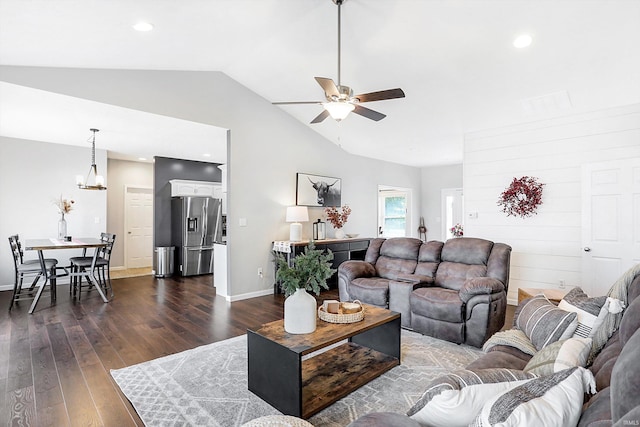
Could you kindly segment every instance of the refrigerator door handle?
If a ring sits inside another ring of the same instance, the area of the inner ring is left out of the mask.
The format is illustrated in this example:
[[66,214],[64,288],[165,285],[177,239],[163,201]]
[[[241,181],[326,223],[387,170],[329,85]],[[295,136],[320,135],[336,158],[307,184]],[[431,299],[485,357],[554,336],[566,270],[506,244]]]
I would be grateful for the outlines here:
[[207,215],[208,201],[207,199],[202,205],[202,209],[201,216],[202,220],[201,241],[200,245],[204,245],[208,229],[208,219]]
[[216,224],[213,236],[214,243],[219,241],[218,235],[219,236],[220,229],[221,225],[221,200],[219,204],[218,202],[218,207],[216,217]]
[[199,246],[197,247],[184,247],[185,250],[190,251],[199,251],[208,250],[212,250],[215,248],[212,246]]

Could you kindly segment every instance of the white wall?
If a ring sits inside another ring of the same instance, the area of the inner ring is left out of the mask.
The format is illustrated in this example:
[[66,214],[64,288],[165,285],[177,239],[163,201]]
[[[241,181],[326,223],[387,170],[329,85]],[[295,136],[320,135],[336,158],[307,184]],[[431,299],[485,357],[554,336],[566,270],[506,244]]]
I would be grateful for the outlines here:
[[[462,188],[463,184],[463,168],[462,164],[455,165],[421,168],[421,214],[424,218],[425,224],[427,228],[427,240],[438,240],[443,241],[445,237],[442,231],[442,223],[446,219],[442,217],[441,190],[445,188]],[[416,230],[419,223],[416,223]]]
[[[288,239],[288,224],[284,222],[286,206],[295,204],[295,172],[303,172],[343,178],[343,201],[351,205],[354,212],[346,227],[347,231],[373,237],[376,231],[377,185],[382,184],[410,188],[419,195],[420,169],[352,156],[256,94],[219,72],[140,71],[122,70],[92,70],[2,66],[0,70],[0,78],[6,81],[107,103],[214,125],[230,129],[228,208],[228,227],[231,293],[234,298],[268,293],[272,289],[273,273],[271,258],[271,240]],[[416,201],[412,217],[417,225],[420,202]],[[261,280],[256,273],[260,266],[266,272]],[[246,219],[247,227],[239,227],[239,218]],[[307,236],[310,229],[310,222],[304,229]]]
[[[111,260],[111,268],[123,267],[125,265],[124,258],[124,252],[125,230],[124,226],[125,218],[125,186],[136,186],[149,188],[153,188],[153,163],[148,163],[109,159],[107,165],[107,178],[109,182],[107,193],[107,231],[116,235],[116,239]],[[149,247],[149,254],[152,254],[153,248]]]
[[[517,287],[557,288],[561,279],[569,286],[581,285],[581,168],[583,164],[640,156],[640,103],[629,106],[620,107],[515,126],[470,133],[465,136],[464,151],[464,192],[466,213],[478,212],[477,220],[465,219],[465,236],[480,237],[509,244],[513,247],[509,296],[511,303],[517,301]],[[508,217],[500,211],[497,202],[499,196],[514,178],[525,175],[538,177],[544,185],[543,202],[536,216],[525,219]]]
[[[57,238],[57,229],[60,216],[56,207],[52,204],[52,200],[61,196],[75,200],[72,211],[65,216],[68,226],[68,234],[77,237],[99,237],[106,224],[106,191],[79,190],[75,185],[75,175],[85,175],[91,163],[91,152],[89,147],[81,147],[0,137],[0,196],[2,200],[0,204],[0,235],[3,239],[0,249],[0,290],[13,289],[14,271],[12,258],[7,238],[13,234],[19,234],[21,240],[37,238]],[[80,254],[79,250],[59,250],[46,252],[45,256],[58,259],[61,265],[68,265],[68,258]],[[96,163],[99,171],[106,171],[106,151],[96,149]],[[26,252],[25,258],[36,258],[38,254]],[[106,184],[108,188],[110,184],[108,177]]]

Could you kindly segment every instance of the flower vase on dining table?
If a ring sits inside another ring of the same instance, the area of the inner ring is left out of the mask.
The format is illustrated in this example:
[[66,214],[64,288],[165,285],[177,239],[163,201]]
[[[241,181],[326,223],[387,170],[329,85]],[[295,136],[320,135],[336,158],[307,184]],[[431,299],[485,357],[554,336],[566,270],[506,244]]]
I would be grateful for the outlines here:
[[63,239],[67,234],[67,223],[64,216],[64,213],[61,213],[61,218],[58,222],[58,237],[59,239]]

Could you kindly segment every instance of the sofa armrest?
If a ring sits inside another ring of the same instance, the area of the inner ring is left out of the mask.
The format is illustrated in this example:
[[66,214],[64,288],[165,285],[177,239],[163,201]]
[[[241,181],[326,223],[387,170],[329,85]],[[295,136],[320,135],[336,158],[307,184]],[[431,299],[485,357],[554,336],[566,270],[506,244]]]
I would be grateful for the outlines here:
[[389,310],[400,313],[401,315],[401,327],[411,328],[411,311],[410,307],[411,295],[414,290],[428,285],[424,284],[417,280],[411,281],[403,281],[399,279],[389,281]]
[[505,287],[503,283],[496,279],[485,277],[478,277],[476,278],[468,279],[459,291],[459,295],[462,301],[466,303],[475,295],[492,294],[505,291]]
[[338,268],[338,275],[343,278],[349,283],[353,280],[360,277],[372,277],[376,275],[376,271],[374,266],[368,262],[355,260],[349,260],[351,261],[346,261],[340,264]]
[[411,274],[399,274],[395,280],[400,282],[404,282],[416,285],[421,285],[420,287],[426,286],[430,285],[434,283],[434,278],[425,275]]

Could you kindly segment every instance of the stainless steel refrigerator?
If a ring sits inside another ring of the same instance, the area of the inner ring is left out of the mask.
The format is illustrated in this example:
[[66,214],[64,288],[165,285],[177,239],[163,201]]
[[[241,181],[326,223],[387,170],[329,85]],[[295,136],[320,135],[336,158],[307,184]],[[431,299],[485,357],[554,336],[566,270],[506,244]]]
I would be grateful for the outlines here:
[[208,197],[174,197],[172,201],[172,236],[173,244],[176,248],[176,267],[182,276],[209,274],[213,272],[213,244],[222,242],[221,200]]

